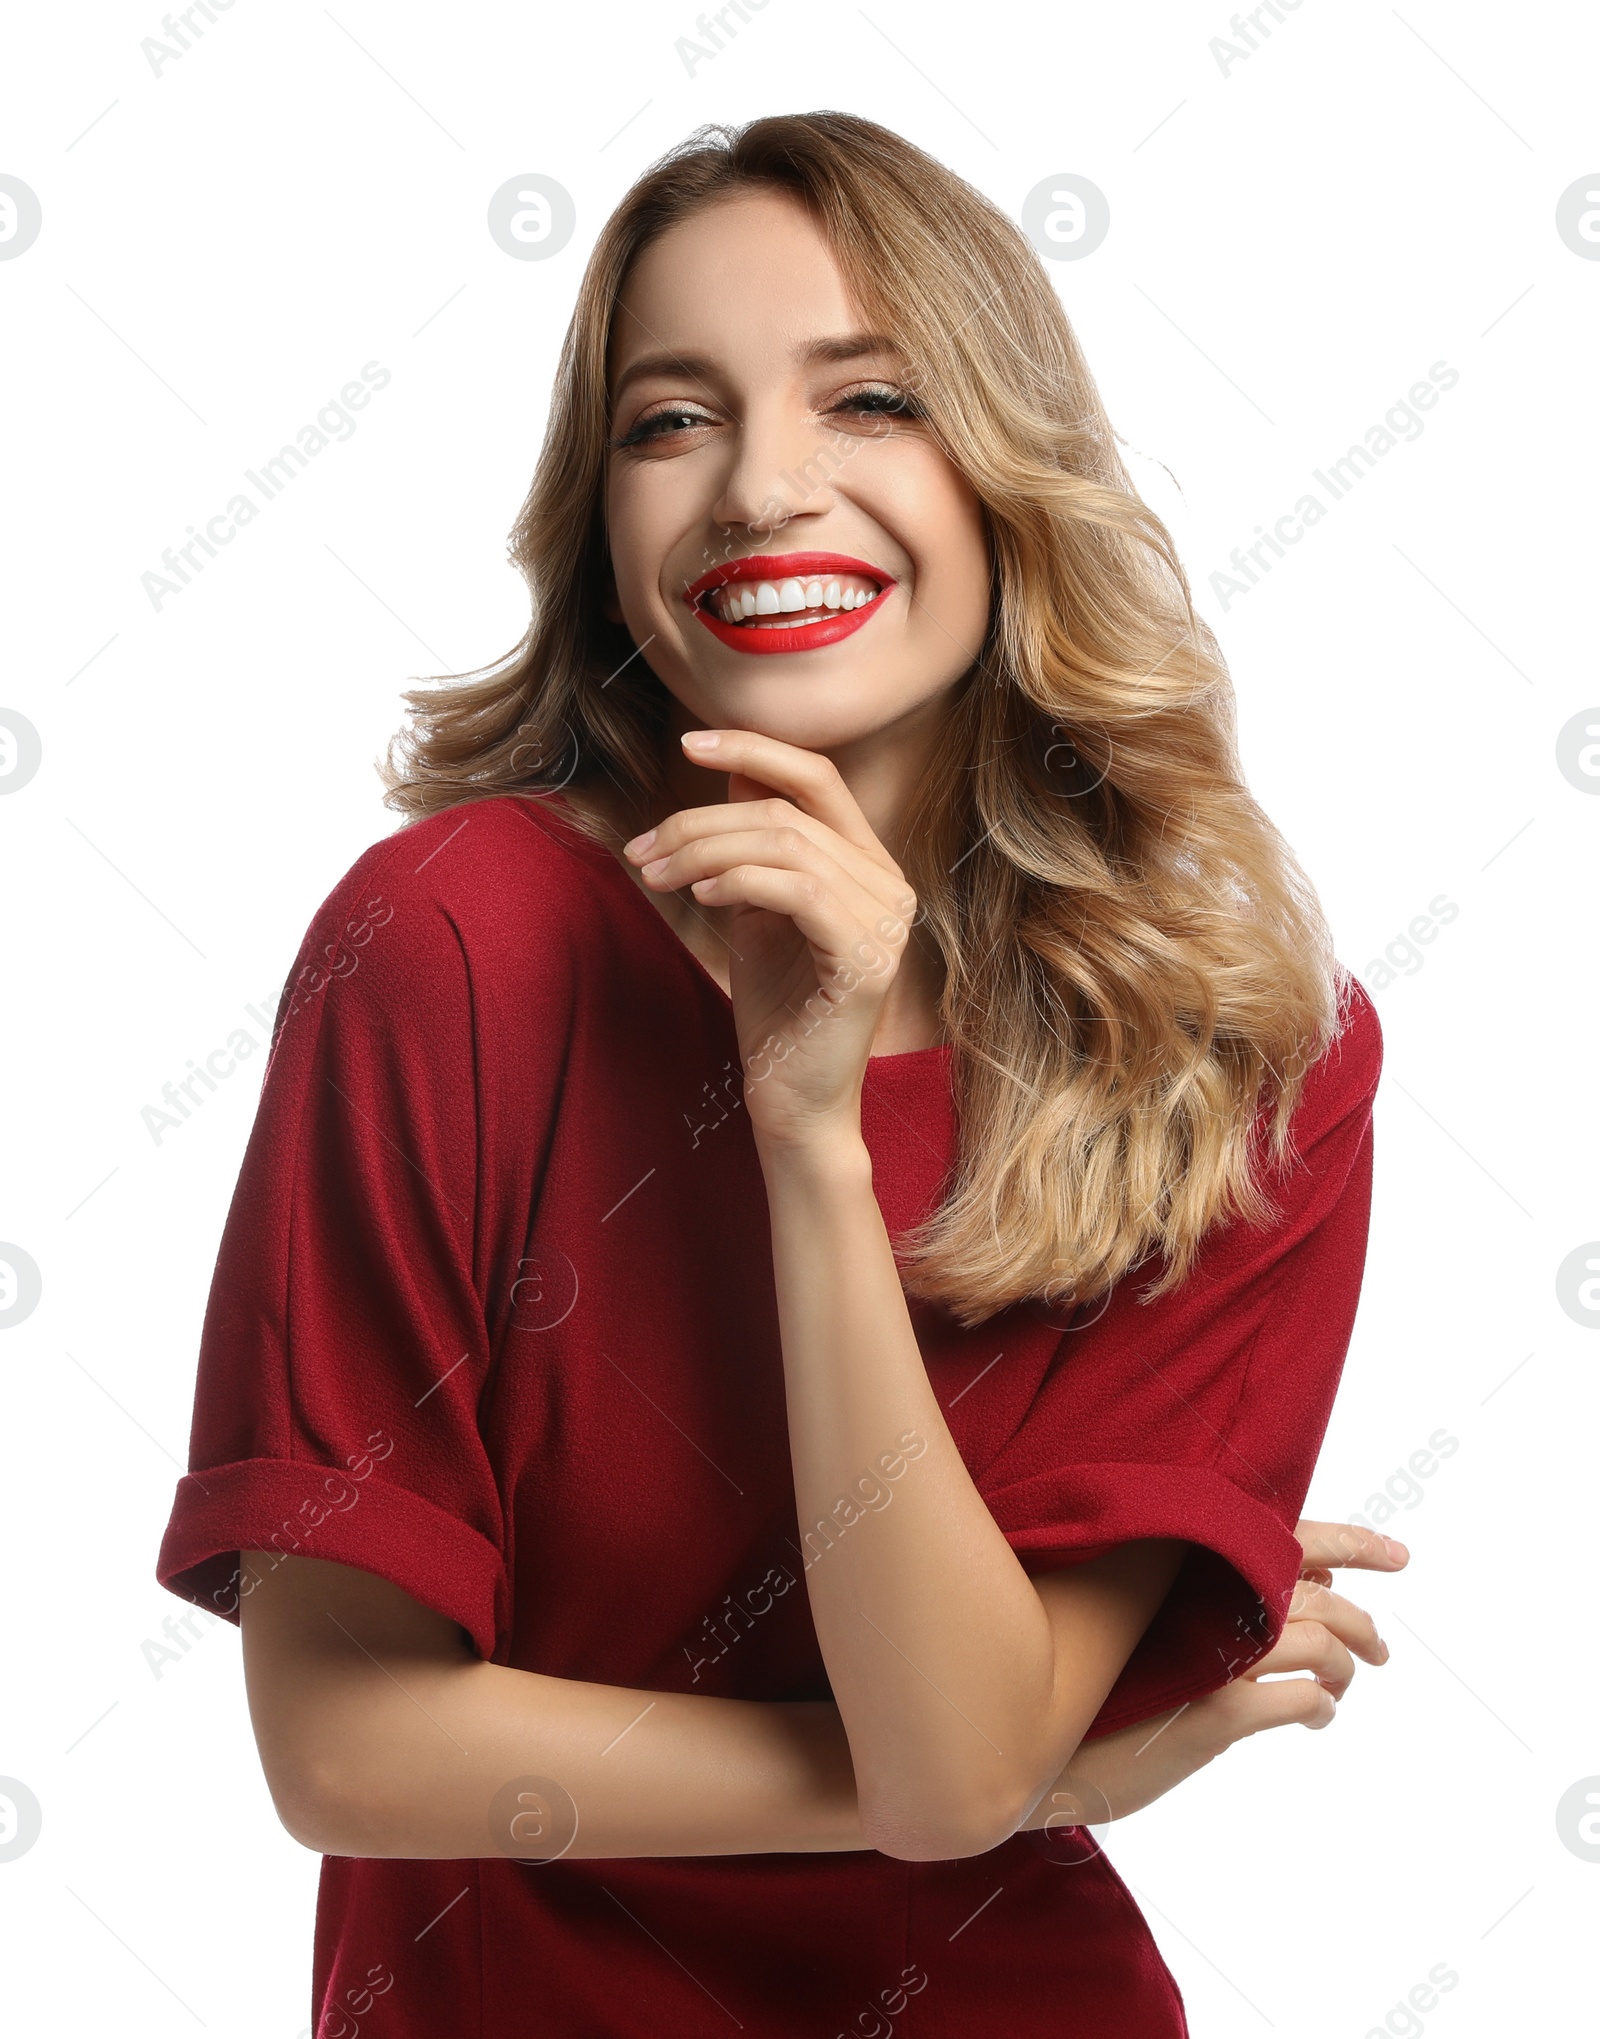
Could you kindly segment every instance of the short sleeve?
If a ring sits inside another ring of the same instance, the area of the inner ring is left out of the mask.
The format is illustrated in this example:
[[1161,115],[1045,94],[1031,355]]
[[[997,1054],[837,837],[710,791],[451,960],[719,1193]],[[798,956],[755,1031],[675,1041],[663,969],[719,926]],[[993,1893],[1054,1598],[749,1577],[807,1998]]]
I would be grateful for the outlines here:
[[466,1629],[485,1658],[509,1625],[502,1501],[478,1420],[491,1358],[487,1313],[474,1280],[479,1150],[472,987],[459,929],[445,904],[413,876],[403,831],[366,851],[316,913],[280,999],[260,1100],[223,1231],[202,1327],[187,1474],[179,1482],[157,1563],[157,1580],[176,1594],[237,1622],[242,1548],[335,1560],[382,1576]]
[[1290,1127],[1294,1147],[1283,1169],[1263,1168],[1260,1183],[1279,1216],[1263,1229],[1225,1221],[1203,1245],[1190,1274],[1164,1297],[1141,1304],[1132,1292],[1149,1285],[1150,1267],[1119,1282],[1104,1313],[1065,1333],[1033,1407],[979,1485],[996,1521],[1030,1574],[1061,1568],[1141,1537],[1176,1537],[1192,1543],[1175,1582],[1088,1732],[1093,1738],[1219,1688],[1269,1650],[1280,1636],[1303,1557],[1295,1534],[1352,1335],[1364,1270],[1372,1180],[1372,1110],[1383,1058],[1381,1030],[1369,995],[1349,978],[1343,1028],[1308,1077]]

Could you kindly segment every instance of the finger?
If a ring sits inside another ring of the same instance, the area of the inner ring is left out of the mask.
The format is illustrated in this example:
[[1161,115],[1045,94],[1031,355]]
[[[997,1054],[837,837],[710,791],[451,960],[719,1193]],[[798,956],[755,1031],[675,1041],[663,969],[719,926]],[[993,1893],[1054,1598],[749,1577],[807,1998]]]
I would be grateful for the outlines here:
[[[1227,1744],[1267,1729],[1294,1723],[1321,1730],[1337,1717],[1337,1701],[1333,1693],[1312,1677],[1286,1678],[1263,1684],[1248,1676],[1234,1679],[1226,1686],[1195,1703],[1213,1718]],[[1203,1728],[1212,1724],[1208,1719],[1196,1724]]]
[[836,966],[835,975],[853,971],[857,980],[875,975],[882,967],[884,943],[843,908],[836,896],[809,873],[744,862],[694,883],[695,897],[708,905],[750,904],[790,918],[810,945]]
[[1330,1629],[1352,1650],[1366,1661],[1376,1665],[1387,1661],[1390,1650],[1377,1631],[1373,1617],[1367,1610],[1316,1582],[1302,1581],[1291,1597],[1286,1628],[1307,1620],[1318,1622]]
[[867,853],[886,854],[834,763],[824,755],[752,731],[724,729],[685,732],[682,740],[685,753],[693,762],[712,768],[745,773],[777,791]]
[[1389,1571],[1401,1570],[1409,1561],[1407,1546],[1377,1532],[1349,1523],[1335,1523],[1303,1519],[1297,1523],[1295,1534],[1304,1554],[1303,1570],[1347,1567]]
[[674,890],[720,876],[745,863],[807,875],[827,891],[863,932],[872,931],[884,961],[897,954],[909,936],[907,920],[890,912],[884,900],[865,887],[828,852],[796,830],[740,830],[694,839],[670,854],[644,865],[641,875],[653,889]]
[[769,799],[679,810],[666,817],[657,827],[624,846],[625,856],[641,867],[679,851],[689,843],[708,836],[737,833],[764,827],[775,834],[788,830],[814,844],[893,913],[910,922],[918,902],[899,869],[880,847],[874,858],[784,797],[774,796]]
[[1310,1671],[1338,1697],[1342,1697],[1354,1676],[1356,1667],[1350,1652],[1333,1628],[1316,1619],[1303,1619],[1287,1623],[1277,1644],[1240,1676],[1254,1680],[1268,1673]]
[[798,829],[737,830],[698,838],[667,855],[644,865],[641,876],[655,889],[678,889],[727,872],[744,862],[809,875],[831,892],[846,914],[854,916],[862,931],[875,937],[886,958],[898,953],[910,933],[906,921],[889,911],[884,900],[859,883],[829,852]]

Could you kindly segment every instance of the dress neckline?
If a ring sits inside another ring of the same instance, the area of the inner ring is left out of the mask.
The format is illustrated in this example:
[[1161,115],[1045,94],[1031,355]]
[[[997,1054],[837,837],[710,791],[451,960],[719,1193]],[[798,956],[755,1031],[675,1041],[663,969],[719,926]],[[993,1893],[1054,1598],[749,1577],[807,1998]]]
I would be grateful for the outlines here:
[[[583,830],[570,818],[569,805],[558,792],[524,799],[523,804],[557,823],[561,840],[598,867],[608,870],[627,896],[712,991],[732,1021],[732,997],[633,880],[614,852]],[[924,1048],[868,1056],[867,1072],[880,1063],[910,1064],[924,1058],[950,1056],[951,1044],[943,1041]]]

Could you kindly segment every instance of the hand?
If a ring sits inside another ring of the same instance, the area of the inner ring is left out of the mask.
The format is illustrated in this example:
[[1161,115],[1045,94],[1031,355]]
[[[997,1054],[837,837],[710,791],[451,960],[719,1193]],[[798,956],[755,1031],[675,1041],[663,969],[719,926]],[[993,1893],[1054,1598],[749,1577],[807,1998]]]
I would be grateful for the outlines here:
[[[1147,1720],[1080,1745],[1068,1767],[1023,1823],[1023,1831],[1123,1818],[1154,1801],[1239,1740],[1262,1730],[1295,1723],[1317,1730],[1331,1723],[1354,1674],[1352,1654],[1380,1666],[1389,1654],[1368,1613],[1329,1589],[1335,1566],[1396,1572],[1410,1561],[1405,1547],[1354,1525],[1301,1520],[1295,1532],[1304,1557],[1279,1643],[1226,1686],[1188,1703],[1166,1718]],[[1305,1671],[1315,1675],[1258,1683],[1264,1674]]]
[[[902,873],[871,829],[836,767],[826,757],[752,731],[685,732],[684,749],[697,764],[730,772],[728,803],[678,811],[624,850],[652,890],[690,889],[704,904],[730,906],[731,990],[752,1125],[758,1136],[788,1142],[845,1128],[858,1137],[860,1086],[885,997],[896,974],[918,904]],[[713,737],[709,750],[695,740]]]

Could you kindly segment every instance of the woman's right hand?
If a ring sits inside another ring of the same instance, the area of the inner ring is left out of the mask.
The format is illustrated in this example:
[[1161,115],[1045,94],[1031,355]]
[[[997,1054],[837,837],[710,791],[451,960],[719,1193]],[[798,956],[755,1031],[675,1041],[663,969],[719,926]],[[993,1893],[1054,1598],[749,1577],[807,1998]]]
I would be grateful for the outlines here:
[[[1346,1567],[1395,1572],[1410,1561],[1405,1547],[1354,1525],[1301,1520],[1295,1529],[1304,1560],[1278,1644],[1229,1683],[1165,1716],[1148,1719],[1082,1744],[1054,1786],[1046,1792],[1018,1831],[1093,1824],[1124,1818],[1150,1804],[1238,1741],[1263,1730],[1295,1723],[1317,1730],[1330,1724],[1354,1674],[1353,1655],[1377,1666],[1389,1655],[1368,1612],[1331,1590],[1332,1569]],[[1264,1674],[1311,1671],[1311,1677],[1285,1677],[1261,1684]]]

